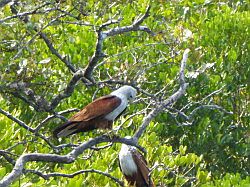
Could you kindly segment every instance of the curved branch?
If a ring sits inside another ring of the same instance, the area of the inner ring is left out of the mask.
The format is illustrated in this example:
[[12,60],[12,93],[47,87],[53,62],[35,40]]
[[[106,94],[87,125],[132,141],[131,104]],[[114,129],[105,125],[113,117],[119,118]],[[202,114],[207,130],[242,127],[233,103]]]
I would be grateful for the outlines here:
[[220,110],[225,113],[228,114],[233,114],[233,112],[229,111],[228,111],[222,107],[217,105],[203,105],[199,106],[192,111],[189,115],[189,119],[192,119],[196,112],[201,109],[205,108],[206,109],[210,109],[214,110],[215,109]]
[[14,181],[24,172],[25,164],[32,161],[46,162],[63,163],[68,164],[74,162],[79,155],[83,153],[86,149],[90,149],[94,146],[100,143],[108,142],[119,143],[123,143],[134,146],[142,150],[143,148],[139,146],[135,139],[129,139],[116,137],[112,138],[108,137],[110,136],[103,135],[101,136],[100,136],[85,142],[75,148],[69,153],[66,155],[50,154],[34,153],[24,154],[22,155],[18,158],[12,171],[0,181],[0,187],[4,187],[8,186]]
[[183,54],[183,57],[181,63],[179,77],[180,82],[180,86],[179,90],[172,95],[166,100],[161,103],[158,104],[148,115],[143,118],[143,121],[140,127],[136,133],[135,132],[134,138],[138,140],[144,132],[149,124],[152,120],[155,117],[166,107],[175,102],[182,96],[183,96],[186,90],[187,84],[185,81],[184,71],[185,69],[188,56],[189,49],[186,49]]

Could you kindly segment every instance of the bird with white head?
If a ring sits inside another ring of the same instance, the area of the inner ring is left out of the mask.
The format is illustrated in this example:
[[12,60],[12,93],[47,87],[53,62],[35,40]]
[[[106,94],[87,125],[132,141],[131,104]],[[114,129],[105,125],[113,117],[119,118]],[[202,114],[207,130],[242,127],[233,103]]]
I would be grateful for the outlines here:
[[129,102],[134,100],[137,94],[136,89],[130,86],[126,85],[121,87],[110,94],[99,98],[95,100],[86,106],[80,111],[70,118],[69,121],[57,127],[53,132],[54,136],[59,137],[64,137],[80,132],[85,132],[90,131],[94,129],[112,129],[112,125],[115,120],[125,111]]
[[[137,187],[154,187],[154,184],[152,180],[149,176],[150,171],[147,165],[147,163],[145,159],[141,153],[134,147],[129,145],[124,144],[123,143],[120,151],[119,154],[119,163],[120,169],[122,172],[127,181],[128,181],[129,185]],[[130,138],[128,136],[124,138]]]

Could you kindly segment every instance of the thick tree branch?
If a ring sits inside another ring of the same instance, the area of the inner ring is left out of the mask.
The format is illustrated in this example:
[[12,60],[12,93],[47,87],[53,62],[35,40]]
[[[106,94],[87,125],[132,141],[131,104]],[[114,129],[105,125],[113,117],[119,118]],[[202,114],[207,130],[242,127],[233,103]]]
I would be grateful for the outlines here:
[[104,135],[95,138],[83,143],[75,148],[69,153],[66,155],[48,154],[36,153],[24,154],[22,155],[18,158],[12,171],[0,181],[0,187],[4,187],[8,186],[14,181],[23,173],[25,167],[25,163],[33,161],[46,162],[63,163],[68,164],[74,162],[79,155],[83,153],[86,149],[89,149],[94,146],[100,143],[108,142],[119,143],[123,143],[134,146],[140,149],[141,150],[145,151],[142,147],[141,148],[135,140],[136,139],[131,139],[121,138],[117,137],[111,138],[108,136]]
[[140,18],[136,20],[135,20],[133,24],[129,26],[119,27],[103,32],[104,36],[108,37],[109,36],[113,36],[118,34],[122,34],[126,32],[135,31],[144,31],[150,33],[148,34],[153,34],[153,33],[148,27],[144,26],[140,26],[147,17],[149,17],[150,13],[149,15],[150,10],[150,6],[148,6],[144,15]]
[[180,86],[179,90],[172,95],[166,100],[158,104],[148,115],[143,118],[143,121],[140,127],[136,133],[135,132],[134,138],[138,140],[145,131],[147,127],[154,117],[155,117],[166,107],[175,102],[185,93],[187,85],[187,83],[185,83],[184,71],[185,69],[188,56],[189,49],[186,49],[184,52],[183,57],[181,63],[179,77],[180,82]]
[[[35,170],[29,170],[23,169],[23,173],[33,173],[47,180],[52,177],[57,177],[57,176],[61,177],[65,177],[72,178],[80,174],[87,173],[97,173],[107,177],[111,179],[115,182],[121,186],[124,186],[124,183],[118,179],[114,177],[108,173],[99,170],[93,169],[87,169],[78,171],[71,174],[58,173],[54,173],[44,174],[42,172]],[[15,165],[16,161],[8,155],[10,155],[12,154],[8,152],[3,150],[0,150],[0,156],[3,156],[7,161],[13,165]]]
[[144,31],[150,34],[154,34],[153,33],[148,27],[144,26],[143,26],[129,25],[131,26],[127,26],[111,29],[105,32],[103,32],[104,36],[107,37],[116,35],[121,34],[128,32],[135,31]]
[[35,153],[31,153],[29,154],[25,154],[19,157],[16,162],[14,167],[11,173],[9,174],[0,181],[0,187],[5,187],[10,185],[10,183],[17,179],[23,172],[24,167],[27,162],[32,161],[40,161],[47,162],[66,163],[71,163],[75,160],[71,157],[66,155],[67,156],[63,156],[52,154],[47,154]]

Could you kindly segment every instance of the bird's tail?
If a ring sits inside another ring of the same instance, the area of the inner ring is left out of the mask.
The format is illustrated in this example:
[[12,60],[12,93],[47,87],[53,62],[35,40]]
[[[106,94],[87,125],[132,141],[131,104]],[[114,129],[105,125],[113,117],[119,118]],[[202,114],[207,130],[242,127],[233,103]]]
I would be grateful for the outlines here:
[[78,123],[80,122],[69,121],[61,125],[54,129],[53,134],[54,136],[58,138],[61,137],[65,137],[78,132],[79,130],[78,125],[79,125]]

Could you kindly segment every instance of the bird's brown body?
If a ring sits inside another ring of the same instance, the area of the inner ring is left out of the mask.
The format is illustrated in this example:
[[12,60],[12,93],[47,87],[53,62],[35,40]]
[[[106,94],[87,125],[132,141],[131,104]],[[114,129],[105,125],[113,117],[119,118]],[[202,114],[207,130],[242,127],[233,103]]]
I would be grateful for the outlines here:
[[89,104],[80,111],[70,118],[69,121],[56,128],[54,131],[54,135],[58,136],[67,136],[76,133],[81,132],[85,132],[90,131],[94,129],[100,128],[101,129],[111,129],[113,121],[106,119],[105,118],[105,114],[109,113],[118,106],[120,105],[121,101],[118,97],[110,95],[106,96],[101,97]]

